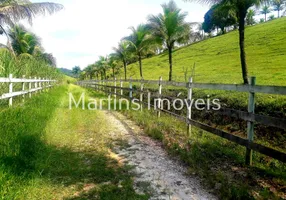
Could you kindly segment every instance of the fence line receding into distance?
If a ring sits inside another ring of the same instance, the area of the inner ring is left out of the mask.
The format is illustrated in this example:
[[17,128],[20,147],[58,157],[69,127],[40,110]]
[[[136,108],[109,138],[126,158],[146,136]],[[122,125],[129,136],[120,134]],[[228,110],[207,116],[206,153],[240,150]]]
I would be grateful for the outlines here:
[[[160,100],[168,96],[162,95],[162,86],[173,86],[187,89],[187,99],[188,101],[192,100],[193,89],[223,90],[228,91],[245,92],[249,93],[248,102],[248,112],[227,108],[222,108],[221,110],[212,112],[243,120],[247,122],[247,138],[245,139],[227,132],[199,122],[192,119],[192,108],[187,106],[187,115],[185,116],[179,115],[163,108],[161,103],[159,103],[157,110],[159,117],[161,111],[169,114],[186,123],[188,134],[191,130],[191,126],[194,126],[228,140],[243,146],[246,147],[246,151],[245,160],[246,164],[251,165],[252,163],[253,151],[256,151],[286,163],[286,154],[280,151],[254,142],[254,123],[258,123],[267,126],[279,128],[286,130],[286,118],[279,118],[255,114],[255,93],[282,95],[286,95],[286,86],[264,86],[256,85],[256,77],[251,77],[249,85],[229,84],[194,83],[191,77],[188,83],[182,82],[164,81],[163,82],[161,76],[159,80],[132,80],[131,77],[129,81],[120,80],[91,80],[78,82],[79,85],[86,87],[90,87],[123,98],[133,99],[133,94],[136,93],[140,95],[140,102],[142,105],[147,103],[143,101],[143,97],[146,92],[144,86],[146,84],[158,85],[157,94],[154,96]],[[124,82],[125,83],[129,84],[129,87],[123,87]],[[140,84],[140,87],[134,87],[134,83]],[[124,95],[124,91],[128,91],[128,95]],[[117,82],[121,82],[118,87]],[[171,99],[177,97],[168,97]]]

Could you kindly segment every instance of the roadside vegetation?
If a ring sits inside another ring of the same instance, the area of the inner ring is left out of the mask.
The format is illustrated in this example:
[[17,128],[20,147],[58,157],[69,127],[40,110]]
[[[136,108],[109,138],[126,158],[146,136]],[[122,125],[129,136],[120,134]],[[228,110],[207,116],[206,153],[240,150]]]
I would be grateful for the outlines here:
[[93,93],[77,86],[64,84],[53,89],[48,93],[44,93],[36,96],[25,103],[25,106],[5,110],[0,113],[0,143],[1,147],[0,158],[0,199],[44,199],[68,199],[72,200],[81,199],[148,199],[148,196],[136,194],[133,188],[133,184],[128,166],[119,165],[118,161],[109,154],[112,147],[112,139],[108,134],[113,131],[107,122],[102,112],[77,109],[69,110],[69,104],[68,92],[72,92],[77,99],[84,91],[87,98],[94,95]]
[[[14,78],[42,78],[40,79],[62,80],[63,76],[56,68],[56,60],[52,54],[45,52],[44,48],[42,47],[40,38],[21,24],[18,24],[20,20],[26,20],[32,25],[33,18],[38,15],[51,14],[61,10],[63,6],[59,4],[51,3],[32,3],[29,1],[1,1],[0,6],[0,13],[1,17],[0,28],[0,35],[7,40],[6,44],[0,44],[0,78],[8,78],[11,73]],[[0,83],[0,95],[8,92],[8,83]],[[22,84],[14,84],[14,90],[22,89]],[[1,101],[0,106],[7,105],[7,101]]]

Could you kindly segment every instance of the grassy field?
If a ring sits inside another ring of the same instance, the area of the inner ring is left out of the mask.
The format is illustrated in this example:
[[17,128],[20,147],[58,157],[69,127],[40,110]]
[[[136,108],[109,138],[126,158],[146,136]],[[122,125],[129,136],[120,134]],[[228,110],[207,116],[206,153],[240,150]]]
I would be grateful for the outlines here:
[[119,166],[117,161],[110,156],[111,140],[108,135],[112,128],[107,124],[103,114],[99,112],[78,109],[68,110],[68,92],[73,92],[74,96],[80,95],[84,91],[87,97],[92,94],[85,90],[76,86],[71,85],[57,86],[49,92],[37,95],[23,105],[8,109],[0,109],[0,199],[5,199],[9,200],[18,199],[29,200],[66,199],[72,200],[81,199],[147,199],[147,196],[136,194],[133,189],[133,183],[127,166]]
[[[189,75],[194,64],[196,62],[195,78],[195,82],[218,83],[242,83],[241,70],[239,56],[238,31],[232,31],[232,32],[187,46],[174,51],[174,67],[173,65],[174,80],[181,81],[185,81],[184,69],[189,68]],[[257,84],[266,85],[286,85],[286,67],[285,63],[286,53],[286,17],[264,23],[246,28],[246,45],[247,61],[249,69],[249,76],[257,76]],[[168,79],[169,66],[167,53],[163,54],[143,61],[143,71],[145,79],[157,79],[162,75],[164,80]],[[127,67],[128,77],[139,78],[139,70],[138,63],[134,63]],[[118,76],[123,77],[123,69]]]

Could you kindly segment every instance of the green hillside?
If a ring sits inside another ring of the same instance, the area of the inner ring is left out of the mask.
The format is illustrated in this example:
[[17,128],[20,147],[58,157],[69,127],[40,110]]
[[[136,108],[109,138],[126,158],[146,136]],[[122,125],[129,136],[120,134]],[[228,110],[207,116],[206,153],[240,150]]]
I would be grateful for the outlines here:
[[[239,54],[238,31],[234,31],[227,34],[206,40],[174,51],[174,66],[173,68],[174,80],[179,81],[185,81],[183,67],[191,69],[196,62],[196,75],[195,82],[230,83],[242,83]],[[257,76],[257,84],[270,85],[286,85],[286,17],[285,17],[251,27],[246,28],[246,46],[247,60],[249,71],[249,76]],[[143,61],[143,69],[144,79],[158,79],[159,76],[163,76],[164,81],[168,79],[169,66],[168,63],[168,56],[166,53]],[[128,77],[139,78],[139,67],[137,62],[128,66]],[[120,70],[120,76],[123,77],[123,70]]]

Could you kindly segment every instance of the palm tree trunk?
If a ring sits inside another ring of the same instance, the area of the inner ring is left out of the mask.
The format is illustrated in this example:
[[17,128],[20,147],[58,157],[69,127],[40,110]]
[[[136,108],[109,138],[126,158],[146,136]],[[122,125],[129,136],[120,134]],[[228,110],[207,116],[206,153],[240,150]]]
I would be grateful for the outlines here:
[[115,78],[115,69],[116,68],[112,67],[113,75],[114,80]]
[[242,75],[244,83],[244,84],[248,84],[248,72],[246,60],[245,47],[245,22],[246,12],[242,11],[241,10],[239,17],[239,38],[240,52],[240,56],[242,71]]
[[266,23],[266,18],[267,14],[265,12],[265,21]]
[[106,73],[106,69],[104,69],[104,76],[105,80],[107,80]]
[[173,68],[172,64],[173,66],[172,55],[172,47],[168,47],[169,55],[169,65],[170,69],[169,74],[169,81],[172,81],[172,66]]
[[143,75],[142,66],[142,60],[140,52],[138,55],[139,61],[140,75],[141,79],[143,79]]
[[127,81],[127,65],[126,61],[122,61],[124,62],[124,69],[125,81]]
[[280,18],[280,10],[278,8],[278,18]]

